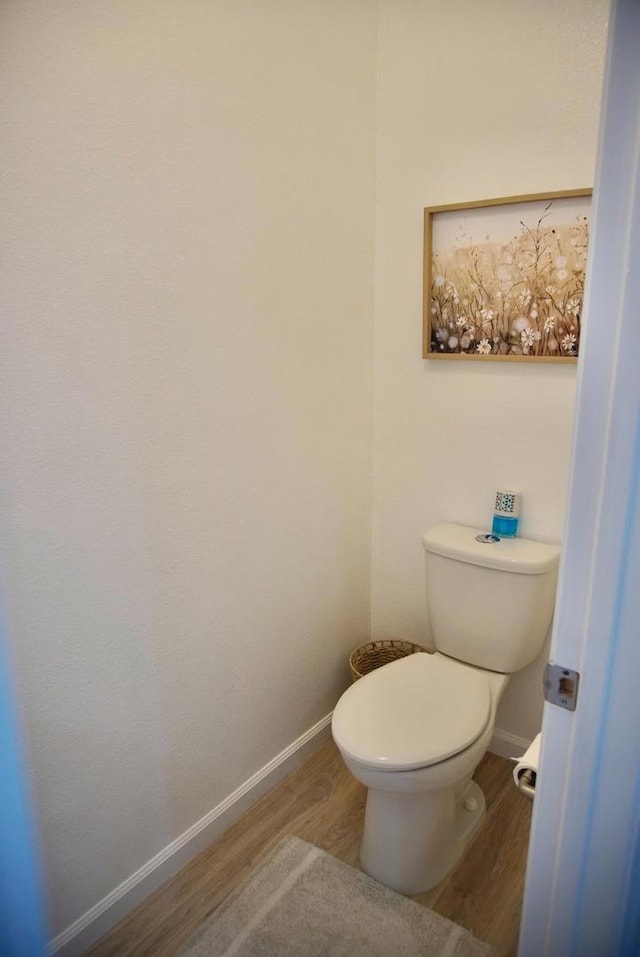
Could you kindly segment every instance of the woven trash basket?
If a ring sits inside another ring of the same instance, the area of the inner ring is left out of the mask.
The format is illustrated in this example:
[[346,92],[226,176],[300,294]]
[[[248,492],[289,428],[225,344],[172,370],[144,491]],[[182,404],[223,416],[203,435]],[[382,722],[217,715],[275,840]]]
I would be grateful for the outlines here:
[[389,639],[385,640],[373,641],[364,644],[355,649],[350,655],[349,662],[353,682],[366,674],[386,664],[398,659],[417,652],[424,652],[428,650],[420,645],[402,640]]

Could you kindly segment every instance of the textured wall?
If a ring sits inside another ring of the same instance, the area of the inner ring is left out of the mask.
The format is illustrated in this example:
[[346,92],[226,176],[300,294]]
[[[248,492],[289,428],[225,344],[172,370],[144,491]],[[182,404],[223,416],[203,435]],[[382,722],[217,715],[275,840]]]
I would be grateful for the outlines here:
[[[422,361],[421,357],[422,207],[444,203],[590,186],[593,182],[608,3],[603,0],[526,3],[498,0],[477,3],[472,0],[381,0],[379,28],[379,84],[375,368],[374,379],[373,635],[400,636],[419,641],[426,639],[421,531],[444,519],[483,526],[490,522],[496,488],[518,487],[524,496],[521,534],[558,543],[562,538],[570,452],[576,366]],[[498,718],[498,728],[529,738],[538,730],[542,703],[538,662],[510,682]]]
[[[305,0],[45,2],[28,1],[0,9],[0,137],[3,143],[1,284],[1,552],[6,600],[38,795],[55,931],[64,927],[193,823],[331,708],[345,681],[345,654],[369,629],[370,460],[376,97],[376,7],[365,0]],[[440,519],[486,523],[496,486],[514,484],[524,491],[523,534],[559,541],[562,533],[576,369],[423,362],[421,355],[422,206],[479,197],[587,185],[592,181],[606,12],[604,0],[541,3],[380,0],[379,15],[373,609],[375,634],[425,639],[421,531]],[[498,724],[516,735],[535,731],[540,688],[533,668],[508,688]]]
[[0,13],[0,105],[2,153],[2,377],[1,554],[8,616],[34,769],[56,933],[94,904],[331,709],[347,679],[346,654],[369,631],[370,452],[375,136],[375,12],[368,2],[124,0],[4,4]]

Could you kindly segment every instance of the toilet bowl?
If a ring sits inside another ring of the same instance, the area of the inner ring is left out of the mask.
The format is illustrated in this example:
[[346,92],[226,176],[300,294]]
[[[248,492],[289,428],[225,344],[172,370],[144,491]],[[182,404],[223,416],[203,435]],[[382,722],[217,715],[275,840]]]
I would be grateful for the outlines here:
[[355,683],[340,699],[332,719],[332,734],[345,762],[354,777],[368,788],[360,861],[365,872],[403,894],[417,894],[434,886],[452,869],[485,816],[484,794],[471,778],[493,735],[497,705],[510,676],[485,671],[438,654],[412,654],[372,673]]
[[553,615],[559,547],[523,539],[506,539],[464,526],[443,523],[424,534],[427,603],[435,652],[413,654],[373,671],[353,684],[338,701],[332,719],[332,735],[349,770],[368,790],[360,860],[364,870],[382,883],[405,894],[421,893],[437,884],[455,864],[485,815],[484,795],[471,777],[487,750],[493,733],[498,705],[511,674],[527,666],[540,652]]

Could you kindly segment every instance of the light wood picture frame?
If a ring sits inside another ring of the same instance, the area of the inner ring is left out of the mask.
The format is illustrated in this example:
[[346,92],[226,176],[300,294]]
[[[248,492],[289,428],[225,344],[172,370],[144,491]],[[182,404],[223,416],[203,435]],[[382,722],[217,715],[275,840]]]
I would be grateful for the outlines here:
[[423,357],[427,359],[493,360],[535,362],[576,363],[579,353],[580,325],[588,247],[592,189],[579,189],[427,207],[424,213]]

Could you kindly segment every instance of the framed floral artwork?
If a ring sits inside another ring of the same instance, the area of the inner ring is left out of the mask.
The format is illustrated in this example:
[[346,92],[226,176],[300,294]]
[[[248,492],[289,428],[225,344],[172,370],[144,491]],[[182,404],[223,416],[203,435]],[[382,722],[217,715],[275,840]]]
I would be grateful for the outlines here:
[[424,321],[423,358],[454,358],[474,360],[577,362],[580,342],[580,318],[582,309],[589,238],[591,192],[590,188],[430,207],[424,210]]

